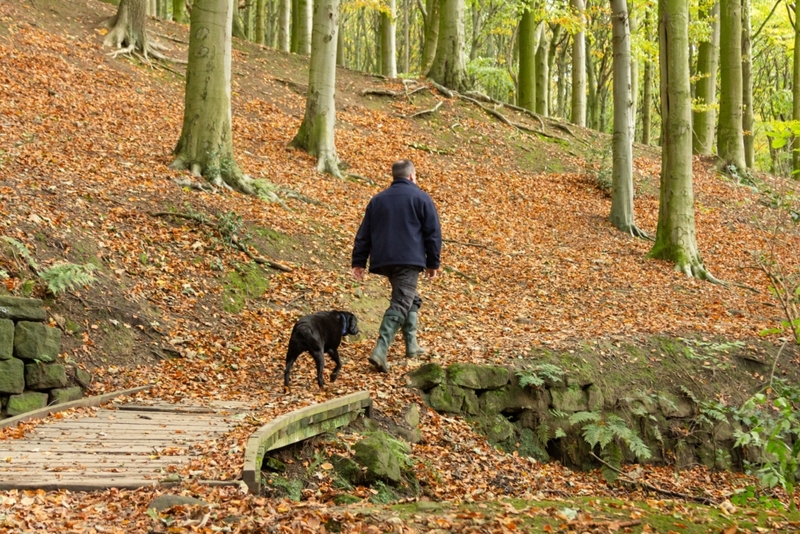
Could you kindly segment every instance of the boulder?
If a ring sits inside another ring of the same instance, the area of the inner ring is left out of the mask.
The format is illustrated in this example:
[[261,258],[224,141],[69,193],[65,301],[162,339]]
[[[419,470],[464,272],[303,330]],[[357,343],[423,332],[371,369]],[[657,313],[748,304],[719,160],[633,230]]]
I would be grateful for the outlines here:
[[413,403],[408,406],[404,412],[403,416],[404,420],[409,427],[414,428],[418,427],[420,423],[420,411],[419,406],[415,403]]
[[405,375],[406,382],[411,387],[417,388],[423,391],[427,391],[444,382],[445,378],[445,373],[443,368],[439,365],[435,363],[427,363],[412,371]]
[[26,321],[21,321],[16,324],[14,339],[14,356],[20,359],[30,361],[39,361],[47,363],[55,361],[58,355],[60,347],[60,343],[61,331],[55,328],[49,327],[41,323]]
[[157,497],[148,504],[147,509],[154,509],[159,512],[166,510],[175,506],[193,506],[197,505],[202,506],[209,506],[209,504],[204,501],[192,497],[176,495],[162,495]]
[[61,404],[81,399],[83,396],[83,392],[82,388],[78,386],[73,387],[53,389],[50,392],[50,400],[51,404]]
[[499,413],[492,416],[488,416],[480,421],[480,428],[487,437],[490,443],[500,443],[509,439],[515,435],[515,426]]
[[464,402],[465,395],[464,390],[458,387],[447,384],[441,384],[434,387],[427,396],[426,401],[431,408],[439,412],[452,413],[460,413]]
[[354,485],[359,483],[363,478],[363,474],[360,466],[353,459],[336,454],[335,454],[330,457],[331,463],[339,477],[350,484]]
[[25,365],[25,379],[26,385],[29,389],[38,390],[46,390],[54,388],[61,388],[67,386],[67,378],[65,365],[59,364],[43,364],[37,362]]
[[474,364],[460,363],[456,363],[449,366],[447,370],[447,378],[449,383],[461,387],[478,390],[488,390],[501,388],[507,384],[509,380],[509,371],[506,367],[490,365],[485,366]]
[[384,432],[378,431],[354,444],[354,460],[360,465],[366,468],[367,478],[371,480],[382,480],[395,483],[401,482],[401,460],[403,463],[408,459],[403,457],[406,453],[397,450],[396,444],[401,442],[394,440]]
[[10,395],[6,411],[8,415],[13,416],[18,415],[46,407],[48,400],[48,394],[39,392],[27,391],[17,395]]
[[75,380],[80,386],[84,388],[88,388],[91,384],[92,376],[89,372],[77,367],[74,367],[74,372]]
[[43,307],[43,302],[39,299],[35,299],[6,296],[0,296],[0,319],[8,319],[16,321],[29,321],[42,322],[46,321],[46,312]]
[[9,394],[19,394],[23,392],[25,387],[25,377],[24,372],[25,365],[23,361],[15,358],[5,360],[0,360],[0,394],[4,393]]
[[661,412],[665,417],[672,418],[687,418],[692,417],[694,412],[692,402],[682,396],[678,396],[668,392],[660,392],[658,398],[658,404]]
[[0,360],[7,360],[12,358],[13,354],[13,343],[15,326],[13,321],[8,319],[0,319]]
[[550,392],[552,396],[552,404],[554,409],[563,412],[575,412],[588,410],[588,393],[578,386],[573,386],[566,388],[552,388]]

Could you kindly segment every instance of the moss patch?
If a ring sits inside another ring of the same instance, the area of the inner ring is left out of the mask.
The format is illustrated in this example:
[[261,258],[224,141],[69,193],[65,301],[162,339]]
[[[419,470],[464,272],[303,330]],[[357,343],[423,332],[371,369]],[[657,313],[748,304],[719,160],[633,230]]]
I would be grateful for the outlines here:
[[223,308],[226,312],[233,313],[238,313],[244,308],[247,300],[257,298],[262,296],[269,285],[268,277],[263,270],[254,264],[243,265],[239,270],[229,272],[224,283],[223,300]]

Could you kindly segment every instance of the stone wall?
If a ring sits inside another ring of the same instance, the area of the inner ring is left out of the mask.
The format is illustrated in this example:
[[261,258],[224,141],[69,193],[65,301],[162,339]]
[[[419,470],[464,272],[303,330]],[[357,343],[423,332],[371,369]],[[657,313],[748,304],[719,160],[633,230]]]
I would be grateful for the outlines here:
[[[653,455],[647,462],[670,464],[684,469],[699,464],[726,469],[742,465],[741,451],[734,448],[733,427],[725,422],[707,422],[708,418],[700,417],[698,406],[681,391],[635,391],[635,384],[621,394],[602,390],[595,384],[566,377],[562,379],[543,379],[540,386],[521,387],[517,368],[455,363],[445,369],[434,363],[428,363],[406,375],[407,386],[418,389],[429,407],[441,413],[458,414],[474,422],[476,427],[493,443],[504,449],[544,461],[550,459],[560,461],[568,466],[587,469],[600,466],[589,454],[590,448],[581,434],[582,426],[569,424],[569,416],[578,412],[593,412],[618,415],[644,440]],[[634,462],[638,460],[624,447],[626,461]]]
[[67,365],[59,360],[61,331],[46,325],[46,313],[41,300],[4,296],[0,296],[0,420],[51,405],[80,399],[92,380],[89,373],[72,365]]

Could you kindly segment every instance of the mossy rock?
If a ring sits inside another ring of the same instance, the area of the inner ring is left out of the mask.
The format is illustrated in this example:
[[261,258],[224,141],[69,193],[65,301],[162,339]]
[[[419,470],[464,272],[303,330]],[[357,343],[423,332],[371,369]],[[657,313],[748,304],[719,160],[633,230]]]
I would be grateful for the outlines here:
[[290,479],[283,477],[276,477],[271,480],[271,485],[274,489],[276,494],[279,496],[285,497],[293,501],[298,502],[300,501],[302,497],[303,481],[299,479]]
[[46,312],[43,306],[43,301],[39,299],[24,298],[9,296],[0,296],[0,318],[18,321],[29,321],[42,322],[46,321]]
[[25,388],[25,382],[24,373],[25,365],[23,361],[15,358],[5,360],[0,360],[0,394],[19,394],[23,392]]
[[441,384],[434,387],[425,397],[427,402],[430,407],[439,412],[450,413],[460,413],[464,404],[465,394],[464,390],[459,387],[447,384]]
[[25,365],[25,381],[28,388],[36,390],[46,390],[54,388],[61,388],[67,386],[67,375],[65,366],[61,364],[44,364],[37,362]]
[[354,459],[358,464],[366,468],[366,475],[368,480],[383,480],[395,483],[402,482],[401,466],[407,463],[407,453],[399,450],[397,444],[402,442],[395,440],[383,431],[377,431],[354,445],[355,454]]
[[566,388],[552,388],[550,391],[552,398],[552,404],[554,409],[563,412],[576,412],[588,410],[588,395],[586,391],[579,386],[573,386]]
[[486,417],[479,420],[479,427],[482,433],[486,435],[488,440],[495,445],[513,438],[516,432],[516,427],[503,416],[499,414],[495,414]]
[[338,505],[343,506],[356,503],[363,501],[361,498],[350,494],[342,494],[334,497],[334,503]]
[[335,454],[330,457],[331,464],[333,465],[337,475],[349,484],[355,485],[359,483],[363,478],[362,470],[358,463],[353,460],[353,459],[336,454]]
[[278,473],[284,473],[286,470],[286,464],[280,460],[276,458],[267,456],[263,460],[262,465],[262,469],[266,469],[271,472]]
[[447,379],[450,384],[476,390],[489,390],[501,388],[509,383],[509,372],[508,368],[500,366],[484,366],[475,364],[461,363],[456,363],[449,366],[447,370]]
[[48,394],[31,391],[27,391],[17,395],[10,395],[6,411],[8,415],[13,416],[18,415],[46,407],[48,400]]
[[435,363],[427,363],[412,371],[405,375],[406,382],[408,386],[419,389],[426,392],[445,381],[445,371],[441,366]]
[[9,319],[0,319],[0,360],[7,360],[12,358],[13,354],[13,343],[15,326],[13,321]]
[[14,336],[14,356],[20,359],[30,361],[39,361],[47,363],[56,361],[60,348],[61,331],[55,328],[49,327],[42,323],[26,321],[21,321],[16,324]]
[[77,385],[72,387],[64,388],[58,388],[50,390],[50,404],[61,404],[78,400],[83,397],[83,389]]

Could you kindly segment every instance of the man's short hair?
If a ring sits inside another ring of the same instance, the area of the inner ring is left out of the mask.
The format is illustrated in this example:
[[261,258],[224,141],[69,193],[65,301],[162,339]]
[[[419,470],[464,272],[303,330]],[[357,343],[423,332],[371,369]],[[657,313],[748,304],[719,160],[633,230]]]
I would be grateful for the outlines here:
[[404,159],[393,163],[392,168],[392,174],[393,178],[403,178],[408,179],[414,173],[415,169],[414,165],[409,159]]

